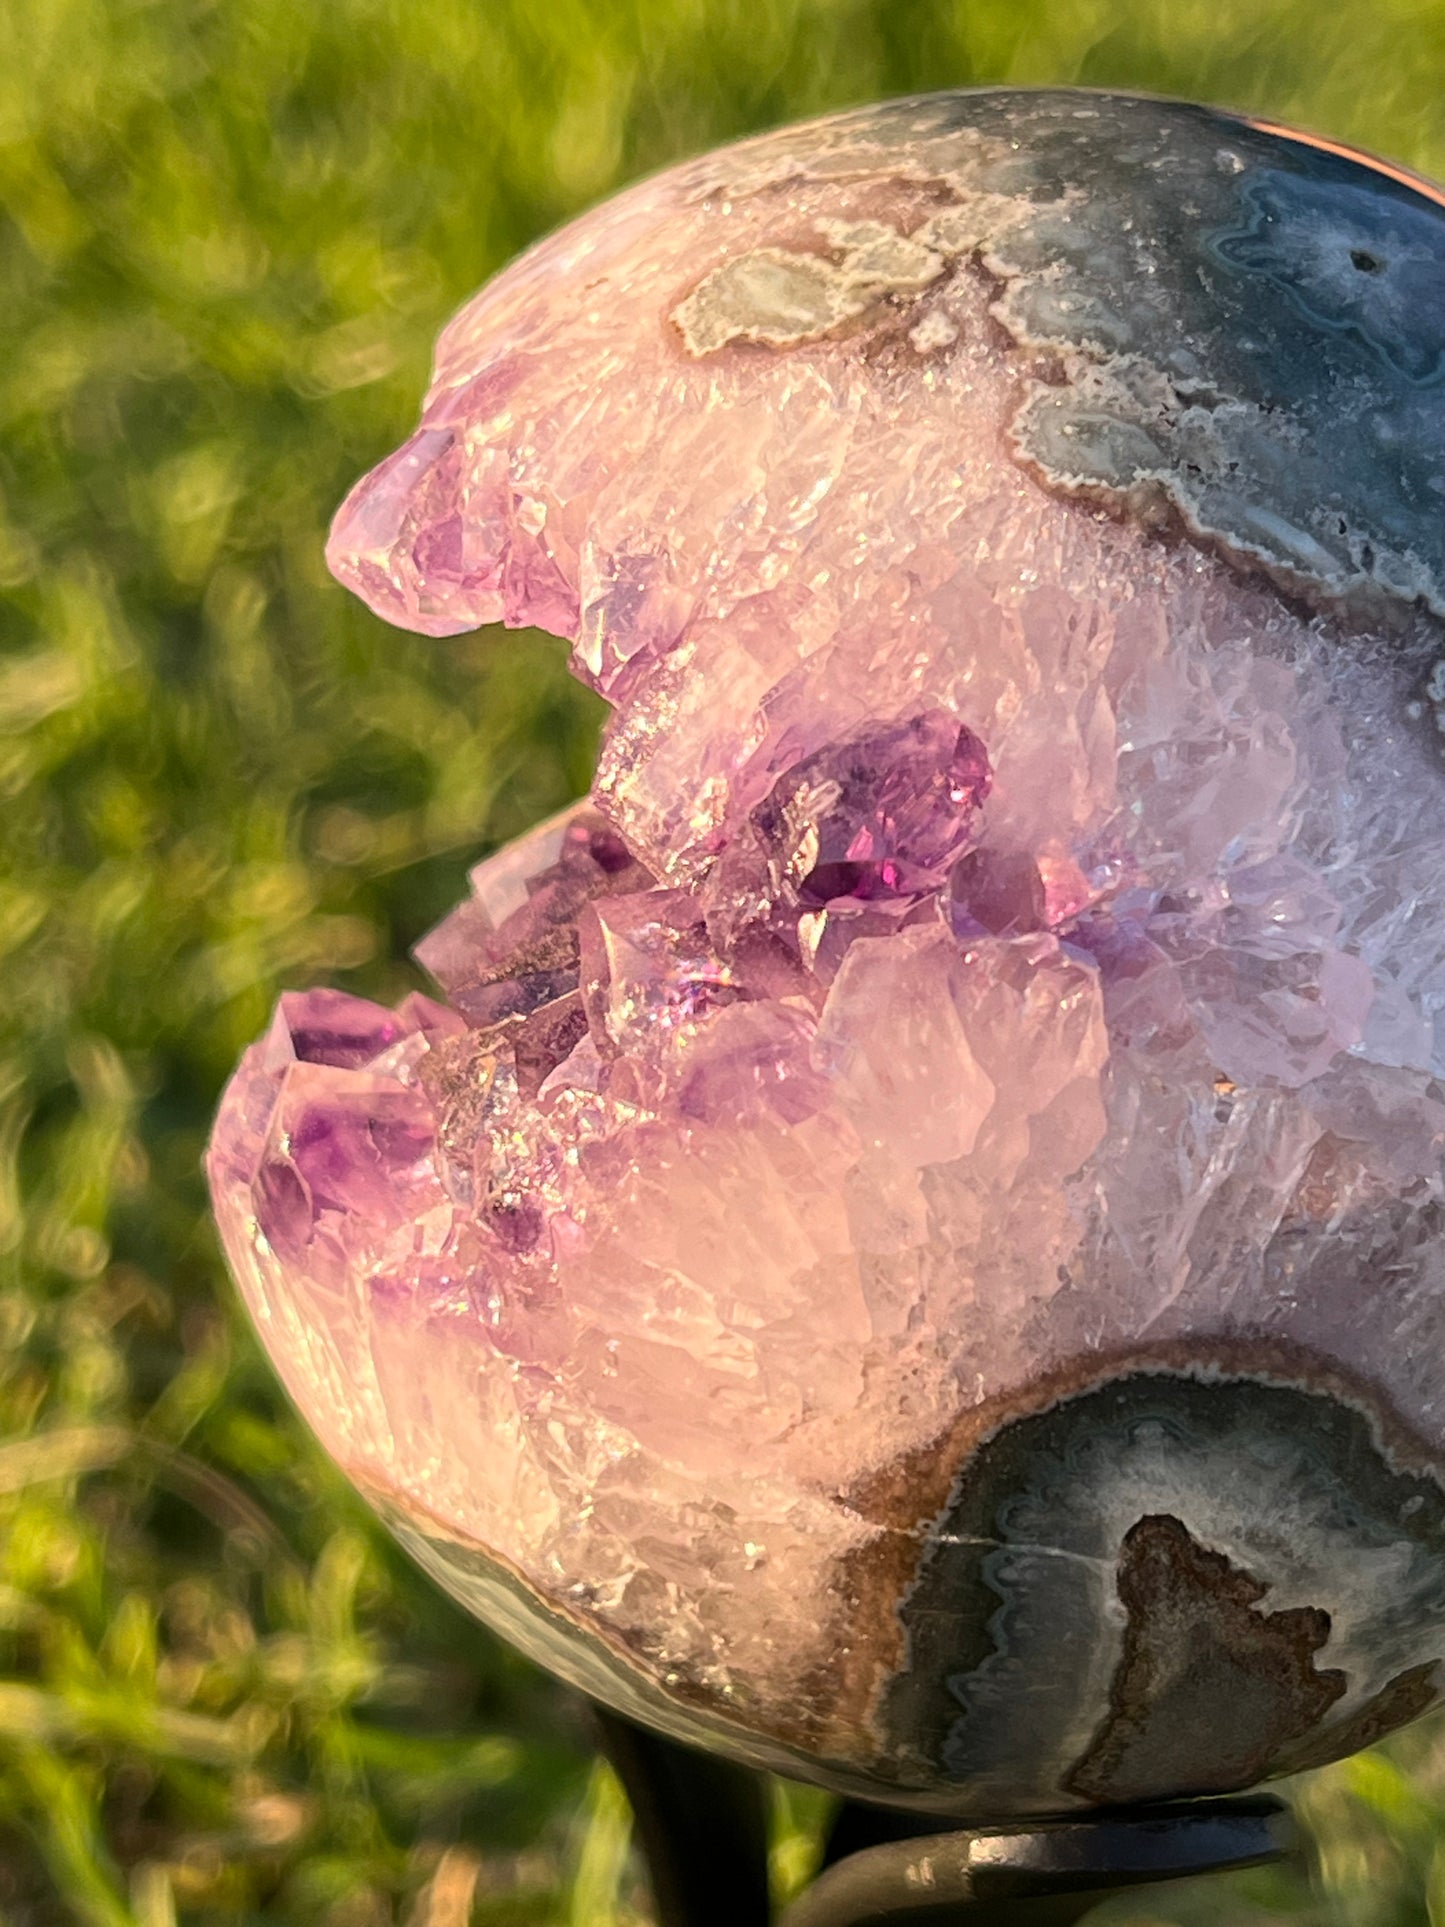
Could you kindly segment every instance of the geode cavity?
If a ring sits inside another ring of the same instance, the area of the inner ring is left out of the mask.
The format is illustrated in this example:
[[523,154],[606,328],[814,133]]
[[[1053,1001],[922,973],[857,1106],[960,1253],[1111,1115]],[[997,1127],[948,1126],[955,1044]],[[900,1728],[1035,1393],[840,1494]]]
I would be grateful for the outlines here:
[[591,798],[480,865],[470,898],[418,951],[445,996],[387,1011],[329,991],[289,994],[226,1094],[209,1168],[230,1262],[279,1370],[328,1448],[446,1587],[553,1669],[645,1721],[861,1795],[983,1818],[1234,1788],[1359,1747],[1435,1702],[1445,1650],[1445,772],[1445,213],[1429,185],[1320,142],[1187,106],[1107,96],[994,92],[904,101],[752,141],[647,182],[533,249],[448,325],[420,429],[351,494],[331,537],[332,568],[382,615],[433,635],[499,621],[555,630],[614,709]]

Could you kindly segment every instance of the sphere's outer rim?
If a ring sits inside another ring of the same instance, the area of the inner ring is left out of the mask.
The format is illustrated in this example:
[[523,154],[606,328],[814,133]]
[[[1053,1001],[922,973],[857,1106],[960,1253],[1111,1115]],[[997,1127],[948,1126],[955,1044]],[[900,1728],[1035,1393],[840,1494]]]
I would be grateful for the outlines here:
[[844,105],[779,126],[754,130],[709,148],[689,150],[605,191],[599,198],[579,202],[572,212],[534,237],[496,272],[503,273],[580,219],[677,171],[763,143],[783,132],[803,132],[882,110],[901,109],[954,99],[1002,98],[1110,101],[1186,109],[1258,133],[1297,143],[1371,169],[1445,207],[1445,185],[1376,151],[1337,140],[1323,131],[1269,118],[1242,107],[1195,99],[1187,95],[1143,89],[1071,84],[983,84],[929,90]]
[[[1076,1817],[1102,1804],[1063,1785],[1055,1793],[991,1803],[964,1783],[889,1778],[888,1751],[894,1742],[879,1728],[878,1708],[885,1689],[900,1678],[901,1646],[890,1656],[873,1644],[850,1663],[845,1629],[819,1627],[821,1660],[816,1679],[801,1682],[800,1705],[774,1722],[727,1705],[702,1683],[652,1677],[629,1642],[585,1611],[542,1593],[507,1555],[465,1539],[440,1516],[426,1520],[366,1479],[349,1474],[410,1556],[464,1608],[550,1673],[637,1722],[748,1766],[803,1780],[866,1803],[980,1823],[1007,1819]],[[903,1636],[899,1613],[929,1554],[926,1520],[941,1523],[981,1453],[1012,1430],[1133,1380],[1182,1381],[1201,1387],[1278,1389],[1330,1401],[1366,1427],[1383,1476],[1429,1481],[1445,1506],[1445,1465],[1380,1392],[1335,1362],[1264,1333],[1215,1339],[1179,1340],[1085,1356],[960,1418],[948,1444],[910,1454],[913,1476],[930,1471],[936,1487],[951,1464],[943,1501],[901,1497],[909,1473],[895,1468],[888,1487],[850,1495],[872,1514],[885,1536],[857,1556],[860,1568],[839,1585],[848,1613]],[[1320,1764],[1356,1749],[1323,1750],[1270,1768],[1263,1780]],[[1406,1697],[1403,1718],[1366,1734],[1365,1744],[1428,1709]],[[826,1692],[833,1705],[811,1719],[801,1702]],[[1330,1735],[1323,1723],[1309,1735],[1310,1744]],[[873,1757],[858,1757],[860,1739]]]
[[[1127,89],[982,86],[905,95],[755,133],[641,176],[536,239],[456,310],[441,332],[424,418],[436,435],[461,377],[447,358],[459,340],[503,350],[515,305],[556,299],[539,284],[598,271],[592,252],[614,232],[661,233],[669,218],[699,208],[714,188],[749,197],[767,172],[729,182],[728,172],[776,152],[780,169],[816,139],[822,159],[858,141],[860,178],[887,178],[890,139],[898,150],[897,179],[934,177],[966,201],[987,190],[974,158],[950,164],[942,146],[953,132],[1003,149],[989,116],[1037,111],[1034,176],[1004,191],[1020,215],[971,251],[1000,284],[992,313],[1012,340],[1021,380],[1008,445],[1017,464],[1054,499],[1128,519],[1215,553],[1234,573],[1265,579],[1287,600],[1342,613],[1350,625],[1408,622],[1418,610],[1445,618],[1445,554],[1426,498],[1445,487],[1435,427],[1445,375],[1445,341],[1401,314],[1423,221],[1429,230],[1426,293],[1445,275],[1444,189],[1411,170],[1327,136],[1224,107]],[[1090,248],[1071,253],[1057,214],[1035,198],[1063,158],[1108,173],[1127,166],[1104,140],[1070,145],[1069,106],[1142,117],[1136,138],[1152,144],[1148,166],[1174,169],[1154,178],[1141,232],[1167,257],[1188,237],[1187,272],[1134,301],[1131,277],[1145,270],[1105,191],[1086,208]],[[1392,208],[1418,224],[1390,258],[1379,289],[1328,287],[1324,307],[1309,304],[1310,248],[1341,251],[1353,220],[1384,221]],[[1090,321],[1040,323],[1029,289],[1041,261],[1064,273],[1075,306],[1116,308],[1126,332],[1112,349],[1090,334]],[[1211,151],[1234,138],[1252,149],[1242,179],[1264,181],[1274,151],[1287,200],[1284,222],[1209,183]],[[545,613],[514,615],[487,601],[468,616],[388,615],[430,633],[453,633],[495,620],[528,621],[577,641]],[[1196,379],[1182,377],[1174,343],[1197,338],[1219,383],[1216,401],[1199,404]],[[1198,233],[1171,217],[1181,165],[1206,190]],[[365,481],[337,514],[330,553],[336,571],[364,594],[342,526]],[[1276,435],[1280,407],[1290,410],[1304,443],[1284,448]],[[1263,341],[1241,356],[1230,341],[1244,317]],[[652,327],[653,317],[619,309],[617,328]],[[1348,476],[1336,460],[1341,436],[1353,449]],[[1235,244],[1233,265],[1211,250],[1216,239]],[[911,135],[925,151],[914,164],[902,151]],[[1384,200],[1363,212],[1355,201],[1367,189]],[[1034,375],[1030,364],[1054,359],[1060,372]],[[688,292],[680,286],[669,306],[675,320]],[[948,127],[949,107],[969,116]]]

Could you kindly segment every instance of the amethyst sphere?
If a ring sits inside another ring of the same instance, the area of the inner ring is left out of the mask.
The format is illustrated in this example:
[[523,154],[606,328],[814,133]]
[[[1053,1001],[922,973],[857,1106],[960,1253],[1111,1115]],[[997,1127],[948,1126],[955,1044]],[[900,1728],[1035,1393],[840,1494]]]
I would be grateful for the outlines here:
[[644,1722],[834,1788],[954,1815],[998,1817],[1241,1787],[1361,1747],[1436,1701],[1445,1637],[1445,216],[1430,185],[1321,142],[1190,106],[1102,95],[981,91],[899,102],[750,141],[649,180],[531,250],[448,324],[419,431],[354,490],[333,528],[331,567],[381,615],[433,636],[500,621],[555,631],[613,711],[590,798],[479,865],[467,900],[417,952],[443,993],[390,1011],[329,991],[290,994],[227,1090],[208,1165],[229,1261],[279,1371],[321,1439],[432,1575],[541,1663]]

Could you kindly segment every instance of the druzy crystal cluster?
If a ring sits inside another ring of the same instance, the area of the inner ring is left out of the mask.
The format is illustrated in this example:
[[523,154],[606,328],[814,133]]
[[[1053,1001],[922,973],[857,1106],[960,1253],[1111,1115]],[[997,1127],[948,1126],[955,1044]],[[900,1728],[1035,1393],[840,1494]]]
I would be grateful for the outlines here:
[[745,143],[647,182],[532,250],[449,323],[418,432],[353,491],[332,531],[331,567],[382,615],[433,636],[500,621],[558,633],[613,712],[590,796],[476,867],[469,897],[417,950],[438,991],[388,1011],[327,989],[289,994],[227,1091],[208,1166],[230,1263],[278,1368],[327,1447],[444,1585],[554,1669],[645,1721],[870,1796],[983,1815],[1223,1789],[1346,1752],[1433,1703],[1445,1647],[1445,771],[1445,213],[1427,185],[1306,139],[1188,107],[1099,95],[987,93],[902,102]]

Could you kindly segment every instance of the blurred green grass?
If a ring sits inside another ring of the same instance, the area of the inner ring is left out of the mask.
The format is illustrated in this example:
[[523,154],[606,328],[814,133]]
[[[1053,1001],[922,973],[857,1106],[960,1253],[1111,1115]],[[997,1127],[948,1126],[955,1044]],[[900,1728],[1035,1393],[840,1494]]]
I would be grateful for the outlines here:
[[[862,99],[955,83],[1073,81],[1181,93],[1295,120],[1445,174],[1445,7],[1428,0],[860,0],[426,0],[407,9],[377,0],[4,0],[0,7],[0,850],[0,1924],[277,1922],[345,1927],[628,1922],[644,1908],[622,1800],[568,1701],[450,1608],[403,1563],[295,1422],[237,1312],[205,1214],[197,1160],[220,1083],[283,987],[324,978],[387,999],[416,981],[407,946],[456,897],[476,856],[586,785],[598,716],[545,638],[489,635],[436,645],[390,633],[330,584],[320,564],[325,522],[348,483],[411,425],[435,328],[476,283],[537,234],[636,174],[748,130]],[[1319,1882],[1272,1874],[1111,1909],[1116,1921],[1303,1920],[1377,1927],[1445,1921],[1445,1729],[1437,1723],[1304,1783],[1295,1798],[1318,1844]],[[805,1873],[819,1803],[780,1794],[777,1865],[783,1885]]]

